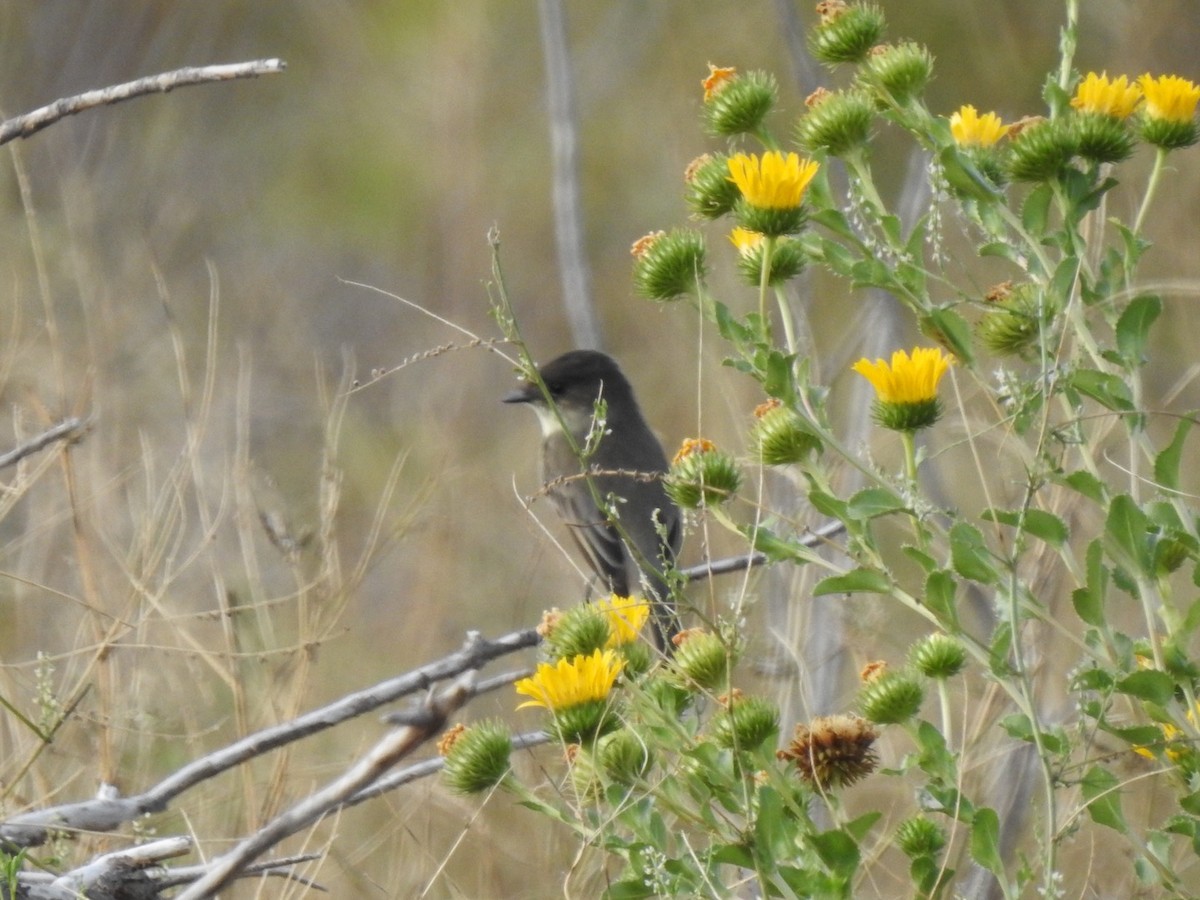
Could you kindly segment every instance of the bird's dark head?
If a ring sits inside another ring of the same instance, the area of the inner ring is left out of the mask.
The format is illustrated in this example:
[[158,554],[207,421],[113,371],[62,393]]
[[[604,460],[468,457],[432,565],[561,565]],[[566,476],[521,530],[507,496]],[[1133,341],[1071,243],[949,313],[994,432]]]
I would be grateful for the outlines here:
[[[566,353],[540,367],[539,372],[554,402],[561,407],[586,409],[590,414],[598,397],[610,398],[631,394],[631,387],[614,360],[602,352],[591,350],[575,350]],[[534,405],[545,405],[545,399],[536,382],[524,381],[518,388],[503,398],[505,403],[530,403]]]

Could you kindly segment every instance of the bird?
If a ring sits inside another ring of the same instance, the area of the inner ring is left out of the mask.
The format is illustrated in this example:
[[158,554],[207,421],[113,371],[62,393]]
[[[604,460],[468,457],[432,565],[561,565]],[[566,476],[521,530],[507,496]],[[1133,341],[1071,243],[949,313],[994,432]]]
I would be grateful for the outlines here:
[[[655,645],[668,656],[680,627],[676,607],[664,571],[674,566],[682,544],[682,515],[665,491],[662,476],[669,470],[664,450],[642,415],[631,385],[612,356],[587,349],[567,352],[538,368],[550,402],[535,379],[526,379],[502,401],[529,405],[537,415],[542,429],[541,474],[553,504],[590,568],[608,590],[619,596],[643,596],[649,601]],[[582,463],[577,450],[587,446],[591,435],[595,450]],[[596,419],[597,401],[604,401],[605,415],[598,431]],[[610,495],[616,499],[611,513],[600,506]],[[578,476],[590,470],[598,473],[587,479]]]

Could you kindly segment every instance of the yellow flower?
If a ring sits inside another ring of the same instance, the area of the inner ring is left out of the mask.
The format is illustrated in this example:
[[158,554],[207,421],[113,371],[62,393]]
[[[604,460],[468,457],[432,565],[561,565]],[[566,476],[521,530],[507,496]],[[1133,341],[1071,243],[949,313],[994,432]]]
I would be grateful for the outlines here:
[[749,255],[762,244],[764,237],[761,233],[740,227],[735,227],[729,235],[730,240],[738,250],[741,256]]
[[1008,133],[1010,126],[1002,124],[1001,119],[993,111],[980,116],[973,105],[964,105],[950,117],[950,126],[952,135],[956,143],[961,147],[991,147]]
[[561,659],[554,663],[540,663],[533,677],[518,680],[514,686],[517,693],[533,698],[519,705],[518,709],[534,706],[540,706],[555,712],[590,702],[606,699],[622,668],[623,663],[611,649],[603,651],[596,650],[589,656],[578,655],[571,660]]
[[911,357],[902,349],[893,353],[890,365],[882,359],[871,362],[864,358],[855,363],[851,369],[867,378],[875,389],[879,400],[884,403],[909,404],[924,403],[936,399],[939,381],[949,368],[951,357],[944,355],[939,348],[914,348]]
[[615,595],[598,601],[596,605],[608,621],[610,632],[606,647],[611,649],[621,647],[636,641],[650,613],[649,605],[644,600],[631,597],[623,597]]
[[1071,101],[1071,106],[1083,112],[1102,114],[1124,120],[1130,115],[1141,98],[1143,91],[1135,84],[1131,84],[1124,75],[1110,82],[1106,72],[1099,75],[1091,71],[1078,86],[1075,95]]
[[759,156],[739,153],[729,159],[728,164],[731,180],[737,185],[746,201],[752,206],[764,209],[794,209],[799,207],[807,187],[819,168],[819,163],[809,160],[802,161],[796,152],[785,154],[776,151],[771,151]]
[[1192,82],[1178,76],[1166,75],[1155,78],[1146,73],[1137,79],[1145,98],[1145,114],[1153,119],[1161,119],[1177,123],[1190,123],[1194,117],[1197,104],[1200,100],[1200,88]]

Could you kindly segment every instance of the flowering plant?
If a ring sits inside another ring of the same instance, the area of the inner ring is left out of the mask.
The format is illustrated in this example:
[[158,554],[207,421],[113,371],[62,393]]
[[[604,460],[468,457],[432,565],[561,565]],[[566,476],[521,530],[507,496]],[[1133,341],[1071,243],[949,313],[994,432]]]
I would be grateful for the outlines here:
[[[702,101],[708,133],[759,142],[760,151],[705,154],[688,171],[687,202],[694,214],[725,229],[736,249],[709,253],[703,228],[687,226],[650,236],[637,244],[633,283],[649,300],[692,303],[727,344],[730,366],[757,382],[767,399],[749,430],[747,461],[702,440],[685,446],[667,479],[672,496],[693,518],[725,526],[771,562],[821,573],[798,603],[868,603],[921,626],[904,665],[867,667],[853,708],[797,723],[791,744],[779,745],[780,710],[771,700],[737,693],[736,663],[746,644],[740,606],[681,636],[673,659],[623,678],[609,707],[620,745],[612,735],[583,740],[572,754],[580,832],[626,862],[609,896],[722,894],[751,879],[763,896],[844,895],[890,847],[909,859],[910,894],[929,898],[961,891],[967,872],[978,868],[1005,896],[1058,895],[1071,870],[1070,843],[1084,823],[1122,841],[1134,861],[1129,881],[1177,891],[1200,846],[1198,692],[1200,529],[1184,462],[1195,417],[1154,395],[1145,375],[1165,297],[1140,279],[1147,220],[1172,154],[1197,142],[1198,86],[1180,77],[1074,72],[1067,39],[1062,64],[1045,89],[1046,108],[1013,123],[968,104],[938,115],[923,100],[935,61],[918,43],[882,44],[887,23],[875,4],[824,0],[808,46],[823,63],[856,67],[850,88],[815,92],[793,129],[794,151],[765,124],[778,101],[772,76],[713,66]],[[847,442],[832,390],[817,382],[795,280],[812,267],[896,299],[923,336],[913,349],[889,347],[890,360],[864,358],[850,367],[874,389],[878,446],[899,440],[904,464],[894,471]],[[915,220],[902,219],[875,184],[869,152],[883,123],[902,133],[924,157],[933,200]],[[836,523],[836,534],[820,552],[782,501],[776,513],[762,475],[780,467],[817,515]],[[947,227],[964,231],[1006,270],[1003,282],[985,291],[944,250]],[[1127,222],[1105,206],[1131,156],[1149,152],[1154,161]],[[900,778],[910,798],[891,816],[880,805],[852,814],[843,793]],[[982,775],[1002,770],[992,746],[1030,762],[1011,782],[1030,803],[1005,806]],[[714,297],[708,273],[724,263],[755,285],[753,302]],[[948,501],[925,484],[927,470],[979,488]],[[1150,776],[1170,791],[1169,803],[1134,804],[1135,785]],[[966,451],[953,471],[936,457],[952,428]],[[1054,634],[1068,651],[1047,661],[1040,640]],[[1075,35],[1077,4],[1069,3],[1065,34]],[[1011,825],[1032,840],[1014,853]],[[983,684],[994,695],[987,710],[977,708]],[[875,742],[898,731],[886,758]]]

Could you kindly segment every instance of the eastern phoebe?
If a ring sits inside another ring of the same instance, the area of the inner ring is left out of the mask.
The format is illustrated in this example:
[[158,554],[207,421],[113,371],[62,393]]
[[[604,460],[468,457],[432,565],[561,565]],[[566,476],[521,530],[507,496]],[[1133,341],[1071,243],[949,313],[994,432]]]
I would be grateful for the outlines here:
[[[630,385],[612,358],[594,350],[573,350],[538,369],[559,415],[550,407],[536,382],[528,381],[502,399],[507,403],[528,403],[537,414],[542,428],[541,476],[546,483],[558,482],[549,491],[554,505],[594,572],[611,592],[621,596],[642,595],[650,602],[655,641],[659,649],[669,654],[674,649],[671,640],[679,630],[676,610],[662,570],[674,564],[682,539],[681,514],[666,494],[661,478],[668,468],[663,448],[643,418]],[[563,432],[563,422],[578,448],[584,448],[595,426],[596,401],[606,403],[605,427],[591,456],[582,464]],[[604,503],[610,495],[616,498],[611,516],[596,504],[596,495]],[[609,473],[619,470],[629,474],[596,474],[587,479],[579,476],[586,470]]]

